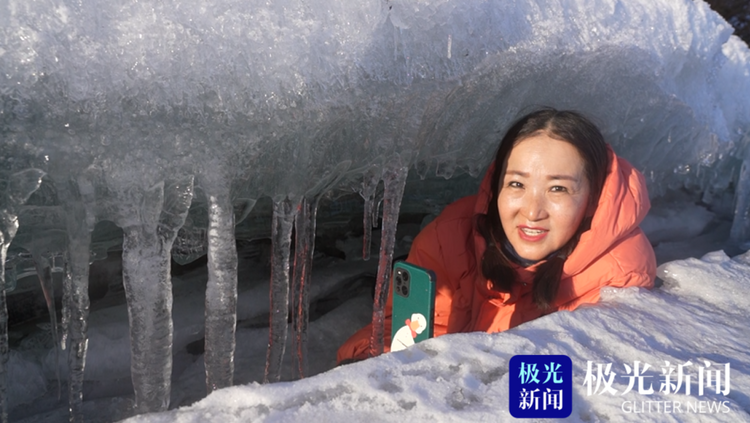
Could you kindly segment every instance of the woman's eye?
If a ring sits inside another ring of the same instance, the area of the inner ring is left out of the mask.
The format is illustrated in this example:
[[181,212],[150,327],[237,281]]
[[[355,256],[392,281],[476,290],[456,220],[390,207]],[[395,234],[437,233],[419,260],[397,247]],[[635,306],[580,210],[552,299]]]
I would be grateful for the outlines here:
[[566,192],[568,191],[566,187],[560,186],[554,186],[550,189],[554,192]]
[[507,185],[508,187],[517,188],[522,188],[523,186],[520,182],[514,181],[510,181]]

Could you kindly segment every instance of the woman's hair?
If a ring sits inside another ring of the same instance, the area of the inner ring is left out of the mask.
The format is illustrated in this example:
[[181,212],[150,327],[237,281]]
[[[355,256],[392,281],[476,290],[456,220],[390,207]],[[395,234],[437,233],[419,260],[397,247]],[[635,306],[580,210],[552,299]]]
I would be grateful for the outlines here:
[[[501,180],[506,162],[512,149],[520,142],[540,132],[545,134],[551,138],[567,142],[574,146],[584,161],[584,172],[590,187],[590,196],[588,200],[588,210],[595,210],[608,170],[609,163],[606,144],[600,131],[592,122],[577,112],[551,109],[543,109],[528,114],[513,124],[500,143],[495,159],[491,182],[492,199],[489,203],[486,215],[479,215],[477,221],[477,229],[488,245],[482,258],[482,274],[492,282],[493,289],[500,292],[509,292],[516,276],[509,259],[502,247],[508,241],[501,223],[497,205]],[[533,282],[533,300],[539,309],[546,310],[551,306],[557,294],[565,261],[577,244],[581,234],[590,228],[591,213],[587,213],[573,237],[560,249],[538,267]]]

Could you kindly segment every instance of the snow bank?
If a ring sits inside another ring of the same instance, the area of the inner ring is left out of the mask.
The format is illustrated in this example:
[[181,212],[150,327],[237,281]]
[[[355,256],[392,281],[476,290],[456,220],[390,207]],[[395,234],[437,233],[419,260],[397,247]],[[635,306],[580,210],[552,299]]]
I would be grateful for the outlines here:
[[[403,351],[340,367],[304,380],[266,385],[252,384],[220,390],[191,406],[163,413],[134,417],[127,422],[168,422],[325,421],[329,422],[376,421],[398,422],[407,421],[453,422],[458,421],[495,421],[512,418],[508,412],[508,360],[515,354],[565,354],[573,361],[574,392],[572,421],[677,421],[681,422],[720,421],[731,422],[750,421],[750,367],[750,351],[745,347],[750,334],[747,315],[750,299],[745,293],[750,285],[750,260],[742,256],[731,259],[722,252],[715,252],[698,259],[675,261],[661,266],[659,272],[665,283],[663,288],[651,291],[636,288],[604,290],[602,303],[570,312],[554,313],[503,333],[493,334],[477,333],[448,335],[430,340]],[[584,382],[589,361],[594,365],[612,363],[617,395],[590,393]],[[707,388],[699,396],[697,372],[707,361],[710,371],[730,364],[731,390],[726,396]],[[666,361],[673,367],[692,362],[684,372],[693,375],[691,394],[660,392]],[[637,385],[623,396],[629,382],[624,364],[634,367],[634,361],[649,364],[645,386],[652,384],[655,393],[648,395],[639,393]],[[652,401],[652,412],[644,411],[642,401]],[[664,402],[671,402],[670,412],[666,412]],[[658,413],[656,401],[662,401]]]

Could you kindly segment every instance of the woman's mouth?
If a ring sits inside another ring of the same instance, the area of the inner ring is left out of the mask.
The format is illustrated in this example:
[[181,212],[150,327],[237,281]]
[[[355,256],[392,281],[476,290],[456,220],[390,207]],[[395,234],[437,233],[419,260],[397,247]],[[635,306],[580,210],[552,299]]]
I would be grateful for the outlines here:
[[543,229],[524,227],[518,227],[519,237],[523,240],[533,242],[539,241],[543,239],[547,235],[548,231]]

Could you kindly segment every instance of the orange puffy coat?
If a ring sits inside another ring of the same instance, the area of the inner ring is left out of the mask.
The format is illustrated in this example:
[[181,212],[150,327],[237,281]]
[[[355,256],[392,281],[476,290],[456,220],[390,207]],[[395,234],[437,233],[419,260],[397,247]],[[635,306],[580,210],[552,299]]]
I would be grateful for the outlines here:
[[[474,215],[486,213],[488,204],[491,200],[490,183],[491,167],[481,184],[478,194],[460,199],[446,207],[439,216],[425,227],[414,240],[407,261],[433,271],[436,276],[434,335],[439,336],[448,333],[479,331],[494,332],[503,331],[546,314],[533,303],[531,290],[534,272],[539,263],[526,268],[514,264],[518,277],[509,294],[491,290],[491,282],[481,274],[481,259],[486,247],[485,239],[475,230]],[[582,234],[578,244],[564,264],[563,275],[556,299],[547,313],[558,310],[572,310],[583,304],[596,303],[599,299],[601,286],[653,288],[656,266],[654,251],[645,235],[638,226],[648,212],[650,205],[644,177],[624,159],[618,157],[609,148],[610,166],[590,229]],[[367,358],[371,324],[356,333],[339,348],[337,361]],[[389,295],[385,313],[386,352],[390,343],[391,312],[392,301]]]

